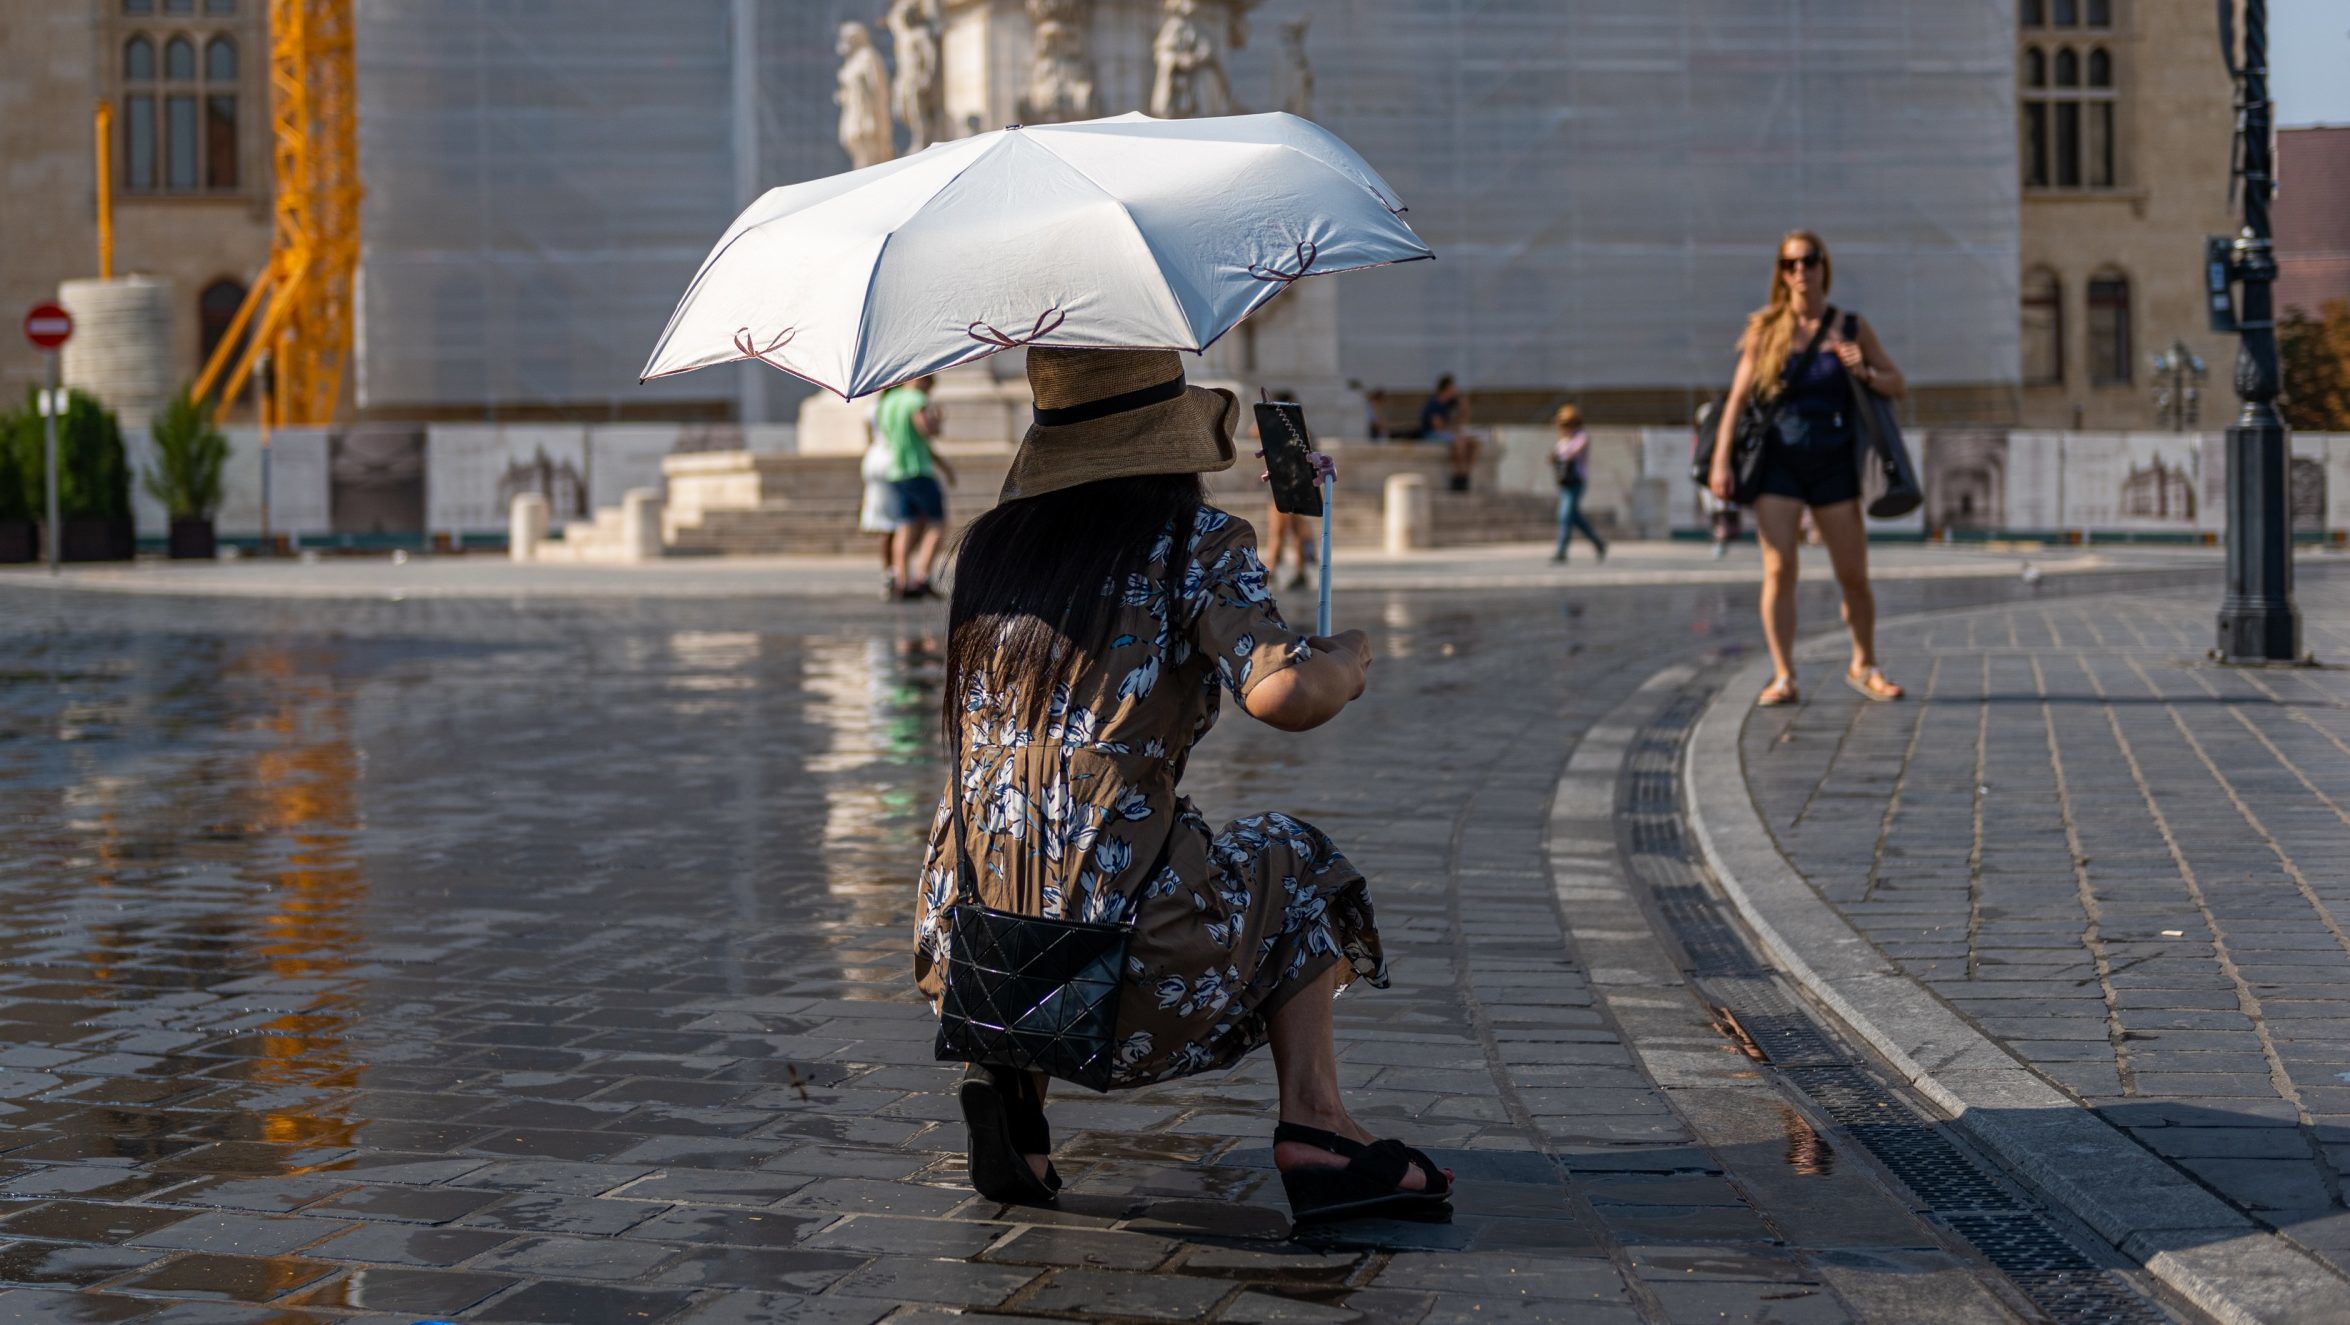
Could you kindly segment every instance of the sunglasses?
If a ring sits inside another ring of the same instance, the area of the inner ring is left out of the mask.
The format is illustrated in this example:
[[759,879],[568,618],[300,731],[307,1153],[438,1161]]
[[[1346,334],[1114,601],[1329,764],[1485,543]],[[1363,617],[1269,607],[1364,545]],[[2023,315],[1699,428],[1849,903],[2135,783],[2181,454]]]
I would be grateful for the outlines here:
[[1801,268],[1813,268],[1821,266],[1823,262],[1822,255],[1816,251],[1810,251],[1798,257],[1781,257],[1778,261],[1779,270],[1783,272],[1793,272]]

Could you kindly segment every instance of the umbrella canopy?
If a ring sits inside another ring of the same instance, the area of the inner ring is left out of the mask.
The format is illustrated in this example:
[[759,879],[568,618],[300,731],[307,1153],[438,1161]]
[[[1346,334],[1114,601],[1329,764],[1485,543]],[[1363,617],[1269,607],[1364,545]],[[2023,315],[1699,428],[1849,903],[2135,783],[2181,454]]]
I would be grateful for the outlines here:
[[712,250],[673,314],[642,374],[647,379],[753,358],[850,398],[1019,345],[1202,350],[1297,278],[1434,256],[1402,219],[1396,194],[1344,141],[1309,121],[1283,113],[1167,121],[1137,113],[1093,121],[1006,129],[937,145],[901,160],[770,191],[741,213]]

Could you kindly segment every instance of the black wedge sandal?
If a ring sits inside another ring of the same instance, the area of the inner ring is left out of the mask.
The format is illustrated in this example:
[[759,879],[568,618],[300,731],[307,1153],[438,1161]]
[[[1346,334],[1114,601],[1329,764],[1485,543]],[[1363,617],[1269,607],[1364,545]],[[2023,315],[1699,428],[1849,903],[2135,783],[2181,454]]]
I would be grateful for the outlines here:
[[[1350,1161],[1343,1167],[1307,1167],[1280,1171],[1296,1228],[1354,1219],[1394,1218],[1446,1223],[1451,1217],[1452,1180],[1425,1153],[1390,1138],[1365,1144],[1339,1134],[1282,1121],[1274,1133],[1275,1144],[1294,1142],[1346,1157]],[[1400,1187],[1409,1167],[1420,1167],[1428,1185],[1417,1192]]]
[[973,1187],[986,1199],[1011,1204],[1047,1205],[1055,1200],[1062,1182],[1049,1163],[1045,1179],[1039,1179],[1024,1157],[1026,1153],[1050,1153],[1050,1138],[1042,1107],[1026,1074],[974,1065],[970,1066],[958,1088],[958,1099],[967,1129],[967,1163]]

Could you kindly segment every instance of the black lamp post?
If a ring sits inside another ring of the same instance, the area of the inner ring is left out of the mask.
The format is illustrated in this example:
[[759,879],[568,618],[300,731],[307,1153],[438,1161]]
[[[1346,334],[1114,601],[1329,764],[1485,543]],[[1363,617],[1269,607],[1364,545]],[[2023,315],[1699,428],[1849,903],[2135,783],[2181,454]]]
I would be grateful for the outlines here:
[[[2276,276],[2269,211],[2274,185],[2272,155],[2272,107],[2267,86],[2267,0],[2243,0],[2243,62],[2236,67],[2233,0],[2218,0],[2223,50],[2239,86],[2238,168],[2243,186],[2244,225],[2234,240],[2210,240],[2206,253],[2213,329],[2241,333],[2233,384],[2243,403],[2237,420],[2227,431],[2227,588],[2218,615],[2218,659],[2242,665],[2300,659],[2300,618],[2292,600],[2292,561],[2287,432],[2274,404],[2281,385],[2271,289]],[[2240,287],[2240,302],[2230,299],[2230,280]]]

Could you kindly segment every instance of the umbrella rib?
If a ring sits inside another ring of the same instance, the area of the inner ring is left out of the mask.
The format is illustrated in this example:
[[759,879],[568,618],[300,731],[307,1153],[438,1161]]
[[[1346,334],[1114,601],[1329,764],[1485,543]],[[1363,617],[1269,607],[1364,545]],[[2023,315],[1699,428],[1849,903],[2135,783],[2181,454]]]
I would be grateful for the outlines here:
[[[737,231],[730,225],[729,231],[704,259],[671,314],[646,365],[647,371],[659,360],[677,326],[694,298],[715,270],[721,258],[736,245],[768,225],[804,217],[806,213],[854,195],[856,191],[850,188],[789,212],[764,218]],[[957,179],[979,159],[988,155],[988,149],[970,153],[972,160],[964,162],[946,182],[939,185],[942,189]],[[757,207],[770,196],[796,186],[784,185],[767,189],[744,208],[745,212]],[[640,375],[640,383],[694,369],[688,368]],[[830,389],[829,385],[791,369],[785,368],[786,372]],[[916,159],[908,157],[882,165],[892,165]],[[745,362],[747,358],[739,356],[722,362]],[[810,184],[821,181],[803,181]]]
[[[1062,164],[1116,207],[1137,241],[1154,259],[1154,273],[1158,278],[1163,295],[1180,316],[1192,339],[1196,342],[1203,340],[1200,328],[1193,324],[1188,310],[1169,284],[1164,259],[1137,221],[1126,202],[1085,171],[1083,167],[1052,149],[1044,135],[1031,135],[1029,140]],[[1191,347],[1195,352],[1204,351],[1205,344]]]
[[[850,394],[858,385],[873,315],[873,302],[882,263],[900,227],[893,226],[883,234],[867,276],[863,297],[860,301],[857,333],[848,364],[848,390],[841,392],[844,400],[855,398]],[[940,183],[907,220],[919,218],[936,200],[981,161],[994,154],[1009,135],[1007,131],[997,131],[998,139],[984,150],[975,152],[948,178]],[[959,360],[954,366],[971,360]]]

